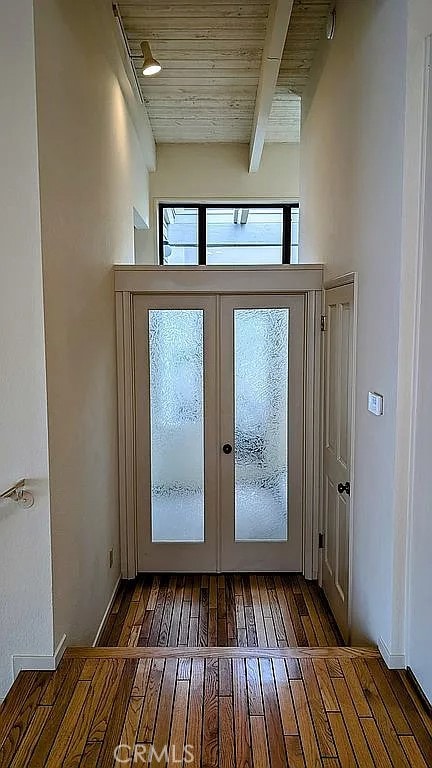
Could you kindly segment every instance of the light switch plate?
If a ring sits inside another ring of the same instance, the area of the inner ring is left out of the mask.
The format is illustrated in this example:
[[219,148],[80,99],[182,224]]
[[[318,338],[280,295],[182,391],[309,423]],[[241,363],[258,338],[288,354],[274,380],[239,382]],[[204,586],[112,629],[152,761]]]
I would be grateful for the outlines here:
[[383,410],[384,400],[382,395],[378,393],[374,392],[368,392],[368,411],[374,415],[379,416],[383,415]]

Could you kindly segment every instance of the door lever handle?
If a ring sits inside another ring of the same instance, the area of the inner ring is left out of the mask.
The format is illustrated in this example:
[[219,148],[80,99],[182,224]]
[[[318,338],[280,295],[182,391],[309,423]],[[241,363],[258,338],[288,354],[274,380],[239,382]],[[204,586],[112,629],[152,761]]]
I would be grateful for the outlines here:
[[338,484],[338,490],[339,494],[343,494],[345,492],[349,497],[350,495],[350,483],[348,480],[345,484],[341,483]]

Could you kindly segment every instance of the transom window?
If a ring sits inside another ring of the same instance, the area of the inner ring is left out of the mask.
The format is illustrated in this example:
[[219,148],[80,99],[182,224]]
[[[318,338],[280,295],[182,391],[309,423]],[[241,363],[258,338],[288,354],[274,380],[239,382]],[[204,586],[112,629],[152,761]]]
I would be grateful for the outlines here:
[[242,204],[236,205],[198,204],[176,205],[163,203],[159,205],[159,263],[165,265],[262,265],[298,263],[299,237],[299,203],[276,205],[272,204],[252,205]]

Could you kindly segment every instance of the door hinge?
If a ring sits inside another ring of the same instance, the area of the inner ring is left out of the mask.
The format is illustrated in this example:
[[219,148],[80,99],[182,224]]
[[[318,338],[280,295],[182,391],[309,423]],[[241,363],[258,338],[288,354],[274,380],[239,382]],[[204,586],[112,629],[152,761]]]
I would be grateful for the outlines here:
[[323,549],[324,547],[324,535],[323,533],[319,533],[319,540],[318,545],[319,549]]
[[321,315],[321,321],[320,328],[321,326],[321,331],[324,332],[327,330],[327,319],[325,315]]

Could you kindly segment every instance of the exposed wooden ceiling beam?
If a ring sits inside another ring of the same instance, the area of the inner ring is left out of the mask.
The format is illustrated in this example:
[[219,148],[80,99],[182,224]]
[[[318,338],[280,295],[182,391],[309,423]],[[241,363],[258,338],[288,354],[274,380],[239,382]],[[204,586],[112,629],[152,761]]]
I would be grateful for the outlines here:
[[279,72],[282,57],[294,0],[272,0],[269,12],[268,23],[256,100],[251,140],[250,145],[249,172],[256,172],[259,168],[264,145],[266,132]]

